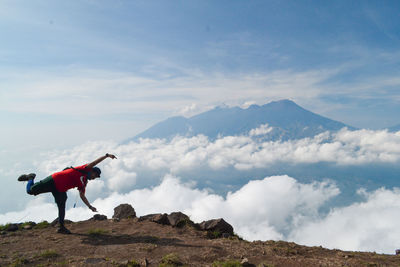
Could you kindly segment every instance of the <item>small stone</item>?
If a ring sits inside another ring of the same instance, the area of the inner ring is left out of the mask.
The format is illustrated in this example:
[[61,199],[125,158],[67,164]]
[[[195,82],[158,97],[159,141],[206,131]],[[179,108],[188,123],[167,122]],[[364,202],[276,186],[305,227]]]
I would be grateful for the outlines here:
[[244,259],[241,261],[241,266],[244,267],[254,267],[255,265],[248,262],[250,261],[246,258],[242,258]]
[[1,231],[0,234],[2,235],[6,235],[8,233],[5,231]]
[[29,224],[28,224],[24,226],[23,229],[28,230],[32,229],[33,226]]
[[123,260],[125,261],[120,262],[121,265],[126,266],[128,265],[129,261],[127,260]]
[[19,230],[18,229],[18,225],[16,224],[9,224],[7,228],[6,229],[7,231],[12,232]]
[[95,214],[91,219],[88,220],[94,221],[98,221],[107,220],[107,216],[99,214]]

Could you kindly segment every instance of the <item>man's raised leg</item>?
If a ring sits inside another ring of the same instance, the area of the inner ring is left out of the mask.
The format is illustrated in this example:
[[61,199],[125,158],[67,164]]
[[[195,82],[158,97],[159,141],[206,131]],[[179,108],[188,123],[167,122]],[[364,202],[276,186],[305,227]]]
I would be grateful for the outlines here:
[[33,195],[37,195],[42,193],[53,192],[51,191],[55,190],[55,186],[53,178],[50,176],[38,182],[34,183],[34,179],[30,179],[28,182],[27,187],[27,193]]

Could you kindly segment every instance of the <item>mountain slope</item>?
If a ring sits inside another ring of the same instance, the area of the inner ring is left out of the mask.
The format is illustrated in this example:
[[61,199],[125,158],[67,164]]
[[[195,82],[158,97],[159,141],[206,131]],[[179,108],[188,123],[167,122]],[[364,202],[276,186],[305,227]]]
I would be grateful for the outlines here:
[[194,136],[200,134],[207,135],[210,139],[214,139],[220,136],[225,136],[246,135],[251,130],[266,124],[274,129],[263,137],[268,140],[280,140],[297,139],[306,137],[310,137],[325,131],[337,131],[344,127],[353,128],[337,121],[326,118],[302,108],[292,101],[288,100],[282,100],[269,103],[261,106],[253,105],[246,109],[235,107],[230,108],[218,107],[190,118],[178,117],[172,117],[155,125],[130,140],[136,140],[140,138],[165,138],[169,139],[178,135],[188,137]]
[[321,266],[399,266],[400,260],[399,256],[364,252],[353,252],[337,250],[331,250],[320,247],[308,247],[282,241],[261,241],[247,242],[236,237],[211,239],[205,234],[188,225],[181,227],[167,226],[148,221],[140,221],[136,218],[117,221],[110,220],[96,221],[91,220],[67,224],[68,228],[72,231],[71,235],[56,234],[56,228],[50,226],[40,229],[25,229],[2,234],[0,240],[0,266],[149,266],[191,266],[195,267],[212,266],[270,266],[281,267],[294,266],[298,267]]

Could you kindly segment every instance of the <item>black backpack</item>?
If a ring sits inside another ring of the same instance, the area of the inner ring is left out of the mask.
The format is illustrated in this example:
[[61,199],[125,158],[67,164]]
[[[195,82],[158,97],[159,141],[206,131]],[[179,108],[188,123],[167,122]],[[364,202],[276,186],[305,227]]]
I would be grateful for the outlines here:
[[72,169],[77,171],[85,175],[87,175],[88,172],[87,171],[75,169],[73,166],[69,166],[71,167],[67,167],[62,170],[65,170]]

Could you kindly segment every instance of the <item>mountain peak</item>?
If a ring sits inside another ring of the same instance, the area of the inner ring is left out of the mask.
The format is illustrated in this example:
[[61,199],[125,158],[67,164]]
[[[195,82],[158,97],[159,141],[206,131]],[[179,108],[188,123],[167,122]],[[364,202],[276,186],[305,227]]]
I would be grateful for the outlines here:
[[272,101],[262,106],[271,106],[279,108],[299,108],[303,109],[300,106],[293,101],[288,99],[281,99],[283,100],[273,101]]
[[268,104],[274,104],[289,105],[297,105],[294,101],[287,99],[281,99],[283,100],[272,101]]
[[182,117],[174,117],[174,119],[168,119],[155,125],[142,133],[133,138],[133,140],[140,138],[163,138],[170,139],[177,135],[188,137],[201,134],[208,136],[212,141],[219,136],[228,136],[247,135],[251,130],[266,124],[275,129],[267,136],[263,136],[268,140],[284,140],[297,139],[314,136],[325,131],[337,131],[344,127],[353,128],[342,123],[321,116],[305,109],[301,107],[291,100],[287,99],[277,101],[273,101],[262,106],[252,105],[247,108],[220,106],[206,112],[199,114],[187,119]]

